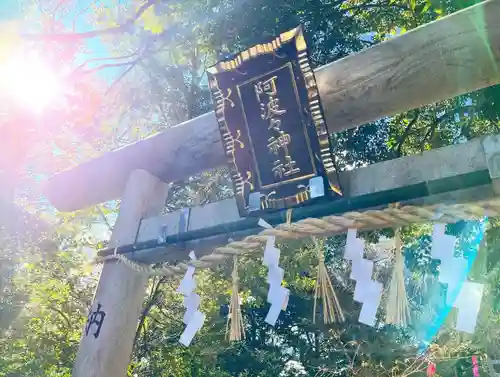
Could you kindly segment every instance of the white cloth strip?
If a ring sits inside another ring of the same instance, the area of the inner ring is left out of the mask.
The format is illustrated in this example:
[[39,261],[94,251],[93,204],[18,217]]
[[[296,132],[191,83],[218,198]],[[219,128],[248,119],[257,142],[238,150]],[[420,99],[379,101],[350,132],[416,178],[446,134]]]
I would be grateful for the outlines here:
[[[195,271],[195,267],[190,265],[187,269],[183,278],[181,281],[177,291],[184,295],[183,305],[186,309],[183,318],[183,322],[186,326],[179,340],[180,343],[188,347],[196,333],[201,329],[205,320],[205,315],[198,310],[201,300],[200,296],[193,291],[196,289],[196,281],[194,275]],[[196,256],[193,250],[189,254],[190,260],[196,260]]]
[[365,242],[357,237],[357,229],[348,229],[344,257],[347,260],[351,261],[352,269],[351,268],[350,278],[356,281],[353,299],[362,304],[362,306],[359,317],[359,322],[370,326],[374,326],[376,321],[376,314],[380,304],[382,293],[382,284],[372,279],[374,265],[372,261],[363,258]]
[[[465,281],[468,262],[465,258],[453,256],[457,239],[453,236],[445,234],[445,224],[435,224],[433,228],[432,238],[431,257],[441,261],[439,269],[439,282],[447,286],[446,295],[446,305],[456,307],[458,311],[456,326],[456,330],[468,333],[473,333],[475,329],[483,293],[484,288],[483,284]],[[453,298],[457,293],[457,289],[460,289],[454,302]]]
[[[284,270],[279,267],[280,251],[275,245],[276,240],[274,236],[269,236],[265,246],[263,260],[263,264],[268,267],[268,274],[267,281],[269,284],[269,288],[267,298],[267,302],[271,304],[270,308],[265,319],[265,322],[273,326],[275,325],[281,311],[285,311],[288,304],[289,294],[289,290],[281,286],[284,276]],[[273,227],[262,219],[260,219],[258,225],[269,230]]]

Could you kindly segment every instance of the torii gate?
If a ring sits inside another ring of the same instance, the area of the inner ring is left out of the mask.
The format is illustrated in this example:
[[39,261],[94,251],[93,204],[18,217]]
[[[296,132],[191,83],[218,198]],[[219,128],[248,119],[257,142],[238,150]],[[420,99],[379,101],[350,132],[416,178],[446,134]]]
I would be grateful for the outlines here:
[[[236,240],[260,231],[254,218],[241,219],[234,198],[161,216],[153,217],[164,205],[169,182],[186,178],[194,174],[224,165],[226,161],[214,113],[209,113],[167,130],[160,134],[102,156],[51,178],[47,183],[45,193],[53,205],[61,211],[71,211],[116,198],[122,198],[120,212],[109,245],[110,249],[100,252],[101,257],[116,252],[141,263],[180,262],[188,259],[188,251],[195,250],[199,257],[212,252],[213,248],[227,243],[229,237]],[[500,0],[489,0],[451,15],[353,55],[319,68],[315,73],[330,134],[425,105],[500,83]],[[465,143],[373,165],[340,174],[345,198],[325,205],[299,208],[294,213],[294,221],[357,210],[382,209],[394,202],[417,205],[406,210],[388,209],[377,212],[385,216],[385,220],[369,221],[358,213],[346,214],[362,228],[382,227],[403,222],[429,221],[438,206],[445,220],[451,222],[488,213],[499,213],[498,201],[500,170],[500,139],[492,136]],[[83,334],[73,373],[74,377],[118,377],[126,375],[148,278],[115,261],[108,261],[104,265],[92,310],[106,315],[99,334]],[[280,212],[265,217],[272,226],[283,223],[286,216]],[[158,245],[158,235],[166,229],[166,241]],[[347,227],[340,225],[332,233],[344,232]],[[450,201],[463,204],[445,205]],[[480,201],[483,206],[469,204]]]

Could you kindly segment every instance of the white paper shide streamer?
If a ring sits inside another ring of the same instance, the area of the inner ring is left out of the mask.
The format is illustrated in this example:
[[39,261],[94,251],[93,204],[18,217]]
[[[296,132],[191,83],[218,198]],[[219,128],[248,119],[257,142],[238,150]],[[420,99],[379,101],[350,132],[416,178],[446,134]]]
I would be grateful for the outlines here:
[[[178,341],[185,346],[189,346],[196,333],[201,329],[205,320],[205,314],[204,314],[198,310],[201,300],[199,295],[195,293],[196,283],[194,276],[195,268],[194,266],[189,266],[177,290],[184,295],[184,300],[183,304],[186,309],[183,319],[183,321],[186,327]],[[191,260],[196,260],[195,252],[191,251],[189,255]]]
[[359,303],[363,304],[360,313],[359,322],[371,326],[375,326],[376,314],[381,301],[382,291],[382,284],[371,279],[374,265],[372,261],[363,258],[364,249],[365,245],[364,240],[357,238],[357,229],[348,229],[344,258],[352,262],[352,268],[350,278],[356,281],[354,295],[353,299]]
[[[279,267],[280,251],[275,245],[275,236],[269,236],[264,251],[263,263],[268,269],[268,276],[267,280],[269,284],[269,289],[267,298],[267,302],[271,304],[270,309],[265,319],[265,322],[273,326],[274,326],[282,309],[284,312],[288,306],[289,290],[281,285],[284,275],[284,270]],[[259,223],[260,226],[268,229],[272,228],[272,226],[260,218]]]
[[[463,258],[454,256],[454,250],[456,241],[456,237],[445,234],[445,224],[435,224],[433,229],[431,255],[432,259],[437,259],[441,260],[439,278],[439,282],[447,285],[446,304],[454,307],[458,309],[458,313],[456,325],[456,330],[468,333],[473,333],[475,328],[482,298],[484,288],[483,284],[466,281],[464,274],[467,269],[468,262]],[[453,299],[455,294],[457,294],[455,302]]]

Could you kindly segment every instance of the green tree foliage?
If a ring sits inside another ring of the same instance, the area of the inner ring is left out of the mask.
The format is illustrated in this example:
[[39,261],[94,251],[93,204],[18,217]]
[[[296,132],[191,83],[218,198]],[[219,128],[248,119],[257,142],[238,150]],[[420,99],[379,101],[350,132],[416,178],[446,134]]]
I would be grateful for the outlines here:
[[16,258],[15,274],[9,285],[11,290],[17,293],[18,298],[15,303],[18,308],[17,315],[0,335],[0,345],[3,355],[0,365],[0,376],[50,376],[56,377],[69,376],[74,356],[78,346],[83,326],[96,282],[96,277],[93,272],[93,268],[89,263],[85,248],[96,243],[88,235],[82,235],[81,230],[75,231],[75,226],[61,225],[52,242],[45,241],[38,246],[27,249]]

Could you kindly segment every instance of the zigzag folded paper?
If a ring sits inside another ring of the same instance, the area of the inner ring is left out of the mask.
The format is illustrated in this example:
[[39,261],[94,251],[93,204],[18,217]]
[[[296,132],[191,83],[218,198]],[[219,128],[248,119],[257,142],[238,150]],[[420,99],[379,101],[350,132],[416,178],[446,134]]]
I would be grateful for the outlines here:
[[348,229],[347,238],[345,249],[344,258],[352,262],[352,268],[350,278],[356,281],[354,295],[353,299],[358,302],[362,303],[362,306],[359,317],[359,322],[371,326],[375,326],[376,314],[381,301],[382,291],[382,284],[376,281],[372,280],[373,266],[373,262],[364,258],[363,257],[365,242],[361,239],[357,238],[357,229]]

